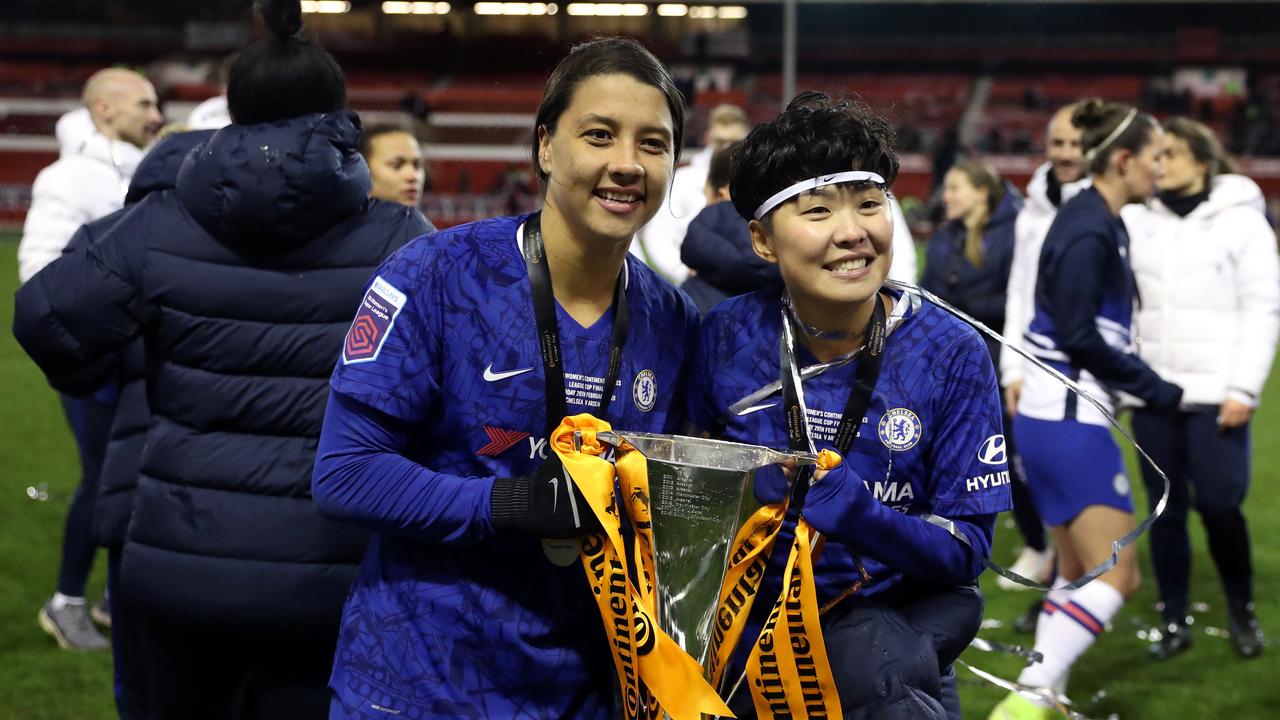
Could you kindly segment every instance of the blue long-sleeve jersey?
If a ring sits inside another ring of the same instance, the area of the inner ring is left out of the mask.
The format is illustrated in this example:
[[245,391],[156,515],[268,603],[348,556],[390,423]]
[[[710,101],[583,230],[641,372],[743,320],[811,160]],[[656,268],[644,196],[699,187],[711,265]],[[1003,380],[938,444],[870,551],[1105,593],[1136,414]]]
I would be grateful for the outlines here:
[[[829,539],[815,566],[816,586],[820,604],[838,596],[859,578],[853,557],[861,559],[873,580],[860,594],[877,596],[905,580],[954,586],[971,582],[982,570],[989,553],[995,515],[1010,508],[1009,477],[994,368],[984,344],[974,330],[936,306],[900,296],[892,316],[882,369],[862,426],[838,474],[864,487],[829,499],[821,482],[810,491],[811,498],[842,505],[822,512],[822,528]],[[765,290],[730,299],[708,314],[704,322],[690,386],[689,416],[696,425],[731,440],[783,448],[788,444],[781,399],[775,394],[738,409],[738,402],[779,377],[780,296],[777,290]],[[855,360],[804,381],[810,429],[817,447],[830,447],[860,360]],[[781,473],[773,466],[757,472],[756,495],[767,503],[781,500],[787,489]],[[769,598],[778,592],[786,553],[775,549],[761,594]],[[970,542],[964,543],[918,516],[930,513],[952,519]],[[794,533],[794,507],[774,548],[788,548]],[[801,347],[798,360],[807,364],[816,360]]]
[[[316,502],[327,515],[375,530],[344,611],[331,685],[339,717],[606,717],[616,694],[613,667],[598,613],[573,542],[545,545],[536,538],[495,534],[490,517],[489,497],[494,478],[530,474],[547,458],[545,381],[525,264],[517,243],[522,217],[481,221],[420,238],[389,259],[368,287],[331,380],[333,392],[318,451],[313,486]],[[604,418],[620,429],[666,433],[682,422],[682,370],[687,347],[693,346],[698,322],[691,301],[639,263],[628,262],[625,289],[631,320],[619,378]],[[614,310],[587,328],[557,309],[568,413],[594,412],[604,391]]]

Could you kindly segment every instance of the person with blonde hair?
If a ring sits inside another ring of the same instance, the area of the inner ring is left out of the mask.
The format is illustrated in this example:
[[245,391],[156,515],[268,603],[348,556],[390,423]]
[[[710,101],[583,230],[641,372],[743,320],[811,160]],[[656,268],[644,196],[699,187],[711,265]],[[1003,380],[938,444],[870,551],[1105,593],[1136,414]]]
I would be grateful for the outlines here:
[[[1192,635],[1187,621],[1191,559],[1186,515],[1193,506],[1199,513],[1226,596],[1230,643],[1243,658],[1257,657],[1263,650],[1262,635],[1253,610],[1251,549],[1246,521],[1241,509],[1250,481],[1250,423],[1272,364],[1280,328],[1280,263],[1277,259],[1276,236],[1266,219],[1263,193],[1251,179],[1235,173],[1235,167],[1211,129],[1189,118],[1176,117],[1165,120],[1162,150],[1164,169],[1157,197],[1147,206],[1133,205],[1122,213],[1133,241],[1132,262],[1142,302],[1136,323],[1143,337],[1138,352],[1155,370],[1186,388],[1178,413],[1135,409],[1132,425],[1137,439],[1171,480],[1171,496],[1163,514],[1151,528],[1150,549],[1166,627],[1150,650],[1155,659],[1164,659],[1190,648]],[[1144,463],[1142,473],[1152,507],[1162,494],[1164,480]]]

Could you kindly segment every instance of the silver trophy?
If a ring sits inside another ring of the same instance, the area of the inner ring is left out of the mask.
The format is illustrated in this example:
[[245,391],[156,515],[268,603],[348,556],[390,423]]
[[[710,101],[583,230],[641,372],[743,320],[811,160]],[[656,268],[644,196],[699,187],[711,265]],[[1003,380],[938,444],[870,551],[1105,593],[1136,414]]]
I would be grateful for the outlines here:
[[619,431],[596,433],[598,441],[618,447],[627,442],[646,457],[647,462],[654,545],[655,582],[660,627],[705,669],[712,630],[712,621],[728,565],[730,547],[738,530],[760,506],[753,493],[755,471],[766,466],[791,461],[801,465],[817,462],[815,454],[789,453],[752,445],[691,437]]

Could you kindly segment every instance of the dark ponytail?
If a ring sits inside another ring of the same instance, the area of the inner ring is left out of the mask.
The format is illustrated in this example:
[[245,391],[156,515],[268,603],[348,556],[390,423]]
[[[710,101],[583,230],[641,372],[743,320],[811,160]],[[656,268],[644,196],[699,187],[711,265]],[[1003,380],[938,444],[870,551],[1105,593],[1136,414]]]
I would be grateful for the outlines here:
[[334,112],[346,108],[345,78],[335,59],[321,47],[298,36],[303,26],[300,0],[260,0],[258,7],[269,35],[240,52],[231,67],[227,93],[230,114],[236,124],[254,124],[272,122],[313,113]]
[[1152,132],[1158,125],[1154,117],[1127,104],[1121,103],[1105,103],[1099,98],[1088,98],[1075,104],[1071,119],[1073,125],[1082,130],[1081,145],[1089,173],[1097,175],[1105,174],[1109,159],[1115,149],[1124,149],[1136,153],[1150,141]]
[[264,0],[258,6],[266,26],[273,36],[280,40],[287,40],[295,37],[301,30],[303,26],[301,8],[301,3],[293,0]]

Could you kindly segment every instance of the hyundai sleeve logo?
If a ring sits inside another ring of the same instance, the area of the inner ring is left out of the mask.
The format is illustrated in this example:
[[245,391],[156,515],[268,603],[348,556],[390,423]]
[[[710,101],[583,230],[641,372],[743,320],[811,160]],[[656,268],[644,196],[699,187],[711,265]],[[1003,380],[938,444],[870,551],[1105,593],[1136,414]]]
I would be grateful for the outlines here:
[[1003,465],[1007,463],[1006,444],[1005,437],[1001,434],[997,434],[991,436],[984,441],[979,450],[978,455],[978,460],[984,464],[993,465]]

